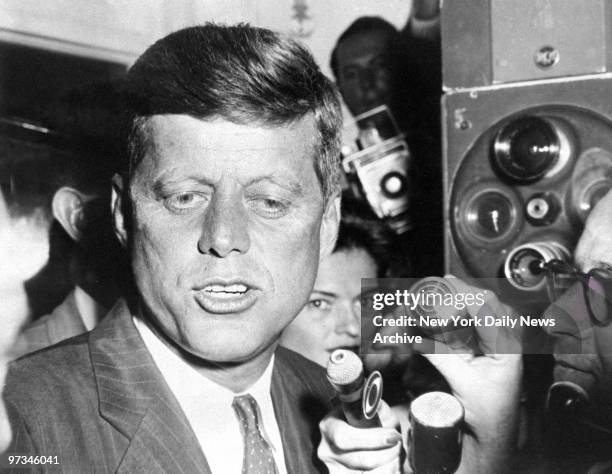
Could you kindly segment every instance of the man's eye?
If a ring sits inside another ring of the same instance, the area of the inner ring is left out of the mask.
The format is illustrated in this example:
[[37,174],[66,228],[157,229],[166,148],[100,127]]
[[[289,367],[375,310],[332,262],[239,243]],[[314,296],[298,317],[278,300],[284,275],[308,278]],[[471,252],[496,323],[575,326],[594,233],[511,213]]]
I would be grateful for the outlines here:
[[306,304],[312,309],[317,309],[322,311],[326,311],[330,309],[331,309],[331,304],[330,302],[323,299],[312,299]]
[[342,74],[342,78],[344,82],[355,82],[358,80],[359,76],[358,71],[354,69],[350,69],[348,70],[344,70]]
[[186,211],[194,209],[203,204],[206,200],[206,198],[203,194],[195,192],[181,192],[179,193],[175,193],[164,200],[164,204],[170,209],[176,211]]
[[251,208],[258,214],[267,218],[278,218],[287,214],[290,206],[288,202],[274,198],[262,197],[251,199]]

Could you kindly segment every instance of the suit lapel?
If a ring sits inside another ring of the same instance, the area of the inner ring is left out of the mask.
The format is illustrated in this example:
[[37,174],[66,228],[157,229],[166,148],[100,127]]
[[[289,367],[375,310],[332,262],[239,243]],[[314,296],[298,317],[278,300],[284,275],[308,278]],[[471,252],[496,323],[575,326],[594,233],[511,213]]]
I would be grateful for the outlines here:
[[90,335],[90,351],[97,384],[101,415],[130,441],[117,472],[142,472],[211,473],[198,442],[184,414],[153,361],[132,321],[128,306],[121,300]]

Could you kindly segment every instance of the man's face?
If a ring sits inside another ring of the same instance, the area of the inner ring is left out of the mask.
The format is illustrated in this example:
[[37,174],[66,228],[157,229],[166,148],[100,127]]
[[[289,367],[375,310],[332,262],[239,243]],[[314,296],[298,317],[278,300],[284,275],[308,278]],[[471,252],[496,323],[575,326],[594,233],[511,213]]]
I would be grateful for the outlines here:
[[357,349],[360,341],[360,318],[361,278],[377,278],[377,266],[374,260],[364,249],[352,249],[333,253],[321,262],[312,293],[308,302],[292,323],[287,328],[283,334],[281,344],[301,354],[322,366],[327,366],[331,353],[338,348],[348,348]]
[[380,105],[390,105],[392,92],[391,73],[389,61],[388,38],[383,32],[374,31],[368,33],[352,36],[340,42],[337,49],[338,71],[338,84],[340,91],[347,106],[353,115],[358,115]]
[[[577,285],[559,298],[555,305],[562,310],[558,313],[568,315],[563,321],[546,331],[558,336],[555,357],[557,364],[555,368],[555,376],[557,380],[576,380],[585,387],[597,383],[600,390],[612,393],[612,324],[594,327],[588,318],[588,313],[581,286]],[[582,272],[587,272],[594,268],[612,267],[612,192],[610,192],[595,205],[588,218],[583,232],[578,242],[574,255],[575,264]],[[571,354],[579,352],[578,356]]]
[[[337,228],[339,199],[333,199],[326,207],[315,169],[312,153],[316,135],[312,119],[308,117],[292,125],[266,128],[235,124],[221,119],[205,121],[184,115],[158,115],[149,119],[146,128],[148,143],[144,158],[134,171],[130,185],[132,216],[130,241],[132,266],[145,314],[154,319],[166,335],[182,348],[202,359],[212,362],[237,362],[249,360],[273,346],[280,334],[307,301],[316,274],[318,261],[332,247]],[[117,232],[126,239],[125,225],[116,219]]]

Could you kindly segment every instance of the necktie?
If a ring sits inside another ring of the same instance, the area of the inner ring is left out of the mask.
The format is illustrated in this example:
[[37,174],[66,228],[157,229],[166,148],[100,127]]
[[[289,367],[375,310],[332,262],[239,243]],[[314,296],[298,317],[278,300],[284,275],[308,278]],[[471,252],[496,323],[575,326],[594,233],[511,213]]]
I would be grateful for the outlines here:
[[271,448],[262,435],[259,428],[258,405],[255,399],[251,395],[247,394],[234,398],[232,406],[240,423],[242,433],[244,442],[244,452],[242,474],[277,474],[277,470]]

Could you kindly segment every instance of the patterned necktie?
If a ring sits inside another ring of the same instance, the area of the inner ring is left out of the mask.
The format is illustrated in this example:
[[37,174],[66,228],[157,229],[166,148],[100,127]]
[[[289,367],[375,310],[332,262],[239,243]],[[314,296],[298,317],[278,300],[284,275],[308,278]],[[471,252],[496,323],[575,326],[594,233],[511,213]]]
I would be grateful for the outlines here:
[[277,474],[277,468],[273,456],[271,448],[260,432],[258,413],[258,405],[255,399],[251,395],[247,394],[233,398],[232,406],[240,423],[241,430],[244,442],[244,452],[242,474]]

